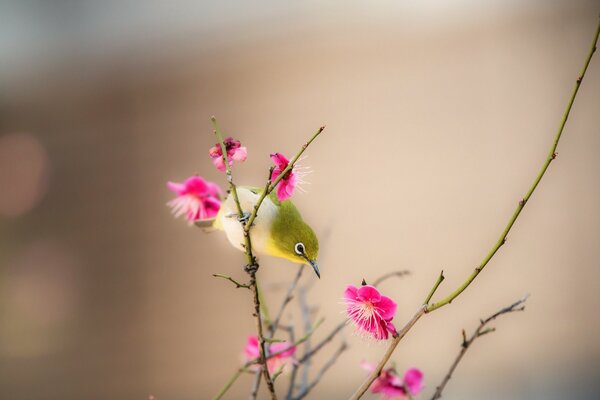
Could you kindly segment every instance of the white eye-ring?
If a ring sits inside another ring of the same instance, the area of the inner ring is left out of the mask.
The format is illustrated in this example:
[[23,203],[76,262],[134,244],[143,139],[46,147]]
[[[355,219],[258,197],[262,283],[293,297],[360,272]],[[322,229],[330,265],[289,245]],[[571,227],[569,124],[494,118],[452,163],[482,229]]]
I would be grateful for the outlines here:
[[305,247],[303,243],[299,242],[300,243],[296,243],[294,249],[296,253],[296,254],[301,255],[305,254]]

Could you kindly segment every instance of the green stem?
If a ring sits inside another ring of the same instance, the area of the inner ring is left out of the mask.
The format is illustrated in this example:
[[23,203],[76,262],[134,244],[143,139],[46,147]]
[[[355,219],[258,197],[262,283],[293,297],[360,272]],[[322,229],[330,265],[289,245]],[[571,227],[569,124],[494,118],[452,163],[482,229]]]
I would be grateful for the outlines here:
[[324,125],[318,129],[308,141],[302,146],[300,150],[295,156],[289,163],[288,165],[275,180],[271,182],[271,172],[269,175],[266,188],[262,192],[251,214],[245,227],[247,233],[254,221],[257,216],[260,206],[266,197],[276,188],[278,184],[293,168],[295,164],[307,148],[325,128]]
[[[522,209],[533,193],[551,162],[556,156],[555,152],[561,135],[567,120],[576,95],[595,51],[600,31],[600,19],[594,35],[594,37],[591,48],[586,59],[584,66],[576,82],[575,87],[560,124],[557,135],[555,137],[549,155],[534,182],[523,199],[519,203],[519,205],[513,214],[502,234],[500,238],[481,263],[463,284],[448,296],[439,302],[429,305],[423,305],[407,324],[399,333],[397,337],[393,338],[388,348],[376,368],[362,384],[352,396],[350,400],[356,400],[360,399],[379,375],[400,341],[403,337],[412,327],[421,316],[425,313],[433,311],[449,303],[463,292],[477,276],[498,250],[504,243],[507,235],[518,217]],[[436,283],[435,288],[440,285]]]
[[445,278],[443,274],[443,270],[442,270],[436,282],[430,291],[428,295],[423,304],[428,305],[431,299],[438,288],[439,286]]
[[247,369],[244,367],[240,368],[239,368],[222,389],[213,399],[214,400],[220,400],[224,395],[233,385],[242,373],[247,372]]
[[441,300],[428,306],[427,312],[431,312],[444,306],[451,303],[457,297],[469,286],[486,266],[500,248],[506,242],[506,238],[511,229],[521,213],[525,205],[529,200],[543,177],[552,161],[556,158],[556,150],[568,118],[575,99],[596,48],[597,43],[600,32],[600,20],[595,32],[591,47],[589,51],[584,65],[576,82],[569,101],[562,118],[557,132],[554,138],[553,143],[540,171],[524,197],[519,201],[517,206],[498,240],[485,257],[466,280],[457,289]]

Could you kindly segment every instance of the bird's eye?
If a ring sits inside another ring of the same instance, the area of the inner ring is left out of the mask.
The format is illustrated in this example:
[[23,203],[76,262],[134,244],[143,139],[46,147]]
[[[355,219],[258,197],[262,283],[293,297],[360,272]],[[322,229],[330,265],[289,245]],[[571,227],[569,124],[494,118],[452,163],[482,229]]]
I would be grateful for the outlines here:
[[302,255],[305,254],[305,248],[303,243],[300,242],[295,244],[295,251],[298,255]]

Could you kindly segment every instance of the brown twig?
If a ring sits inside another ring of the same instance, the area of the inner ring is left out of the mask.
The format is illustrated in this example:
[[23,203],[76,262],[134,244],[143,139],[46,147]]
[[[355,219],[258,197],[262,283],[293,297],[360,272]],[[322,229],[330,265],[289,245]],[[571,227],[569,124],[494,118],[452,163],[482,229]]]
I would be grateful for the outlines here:
[[224,141],[215,117],[210,117],[214,127],[214,132],[219,142],[222,152],[223,161],[225,166],[227,179],[238,213],[240,223],[244,233],[244,245],[247,262],[245,269],[250,277],[248,285],[253,294],[254,310],[253,314],[255,318],[257,335],[259,343],[260,364],[263,375],[272,400],[277,400],[273,382],[266,366],[266,347],[263,332],[262,319],[260,309],[260,296],[256,276],[259,266],[252,251],[252,246],[250,234],[251,223],[247,223],[243,217],[244,213],[240,204],[236,186],[234,182]]
[[371,284],[376,287],[386,280],[393,277],[403,277],[407,275],[410,275],[411,272],[408,270],[402,270],[398,271],[394,271],[383,275],[377,279]]
[[462,332],[462,336],[463,338],[460,352],[452,364],[448,372],[445,376],[440,384],[436,388],[436,390],[431,399],[434,400],[441,398],[444,389],[451,378],[453,373],[468,349],[476,339],[488,333],[494,332],[496,328],[490,328],[484,329],[487,324],[502,315],[514,312],[523,311],[525,308],[524,304],[526,301],[528,296],[525,297],[509,306],[502,309],[490,316],[484,320],[480,320],[480,324],[470,337],[467,339],[464,329]]
[[269,330],[269,337],[272,338],[274,334],[279,327],[280,321],[283,315],[286,306],[290,303],[293,298],[293,293],[296,288],[299,281],[305,268],[305,265],[299,265],[299,269],[286,294],[278,312],[274,320],[270,325]]
[[211,276],[224,279],[229,281],[236,285],[236,288],[243,288],[250,289],[250,288],[249,284],[242,284],[238,282],[232,278],[228,276],[220,274],[214,274]]
[[323,366],[313,381],[296,396],[293,400],[300,400],[304,398],[320,381],[329,368],[336,362],[339,357],[348,347],[347,343],[344,341],[337,350],[331,357]]

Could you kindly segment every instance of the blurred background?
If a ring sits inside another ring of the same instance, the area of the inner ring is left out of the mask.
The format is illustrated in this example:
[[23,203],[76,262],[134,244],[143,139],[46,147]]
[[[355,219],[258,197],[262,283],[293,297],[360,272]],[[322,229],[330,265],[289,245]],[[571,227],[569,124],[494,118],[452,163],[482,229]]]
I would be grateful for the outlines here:
[[[322,339],[343,317],[340,302],[344,286],[400,269],[412,270],[411,277],[386,281],[380,288],[399,303],[398,325],[412,315],[443,267],[446,278],[437,295],[442,297],[462,282],[492,246],[543,162],[587,52],[600,10],[599,1],[406,1],[344,2],[55,1],[0,1],[0,399],[205,399],[215,395],[239,364],[246,336],[254,331],[249,294],[210,276],[218,272],[243,279],[243,255],[230,247],[221,233],[206,234],[172,218],[165,204],[172,196],[164,182],[179,181],[196,172],[223,185],[225,181],[206,154],[215,141],[208,116],[216,114],[225,133],[238,137],[249,150],[248,160],[234,169],[239,183],[262,185],[274,150],[291,156],[322,123],[328,128],[309,149],[304,164],[312,167],[307,193],[295,195],[295,201],[321,238],[321,280],[312,285],[310,300],[326,320],[314,336]],[[502,248],[475,283],[449,306],[422,319],[400,345],[393,358],[399,369],[416,366],[425,372],[425,399],[432,394],[459,350],[462,329],[473,330],[480,319],[530,292],[526,311],[499,319],[496,332],[475,343],[446,389],[444,399],[595,399],[600,388],[600,324],[598,286],[600,279],[600,59],[595,58],[584,81],[553,164]],[[376,361],[386,347],[354,336],[349,328],[342,334],[351,346],[310,398],[347,399],[364,377],[359,361]],[[297,268],[288,262],[264,258],[259,272],[270,308],[276,308]],[[242,376],[228,398],[246,398],[252,379]],[[322,364],[336,348],[335,343],[314,361]],[[291,303],[288,314],[299,315],[297,302]],[[307,272],[302,284],[316,279]]]

